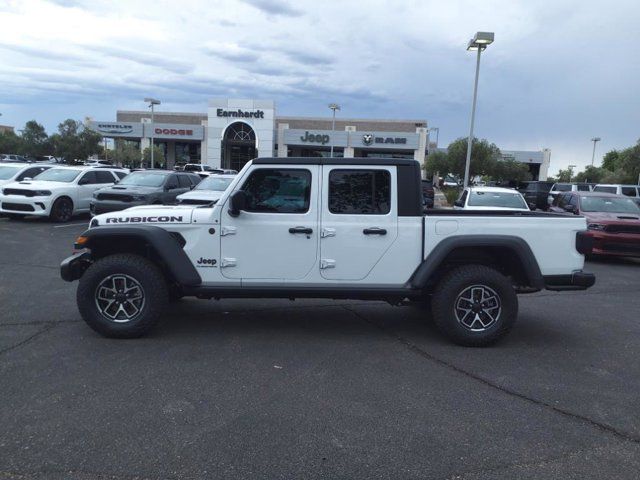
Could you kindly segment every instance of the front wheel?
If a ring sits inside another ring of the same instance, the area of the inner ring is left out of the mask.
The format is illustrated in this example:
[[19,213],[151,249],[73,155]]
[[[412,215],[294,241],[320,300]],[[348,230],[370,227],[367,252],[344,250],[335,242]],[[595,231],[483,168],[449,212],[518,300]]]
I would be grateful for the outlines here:
[[52,220],[59,223],[64,223],[70,221],[72,217],[73,213],[73,203],[70,198],[63,197],[56,200],[51,207],[50,218]]
[[139,337],[147,333],[154,327],[167,304],[168,294],[165,278],[160,270],[146,258],[130,254],[115,254],[98,260],[88,268],[80,280],[77,292],[77,303],[82,317],[91,328],[104,336],[118,338],[132,338]]
[[509,279],[494,269],[481,265],[469,265],[456,268],[448,273],[436,288],[432,298],[432,311],[435,323],[446,336],[459,345],[479,347],[494,343],[509,332],[516,320],[518,311],[518,302],[516,293]]

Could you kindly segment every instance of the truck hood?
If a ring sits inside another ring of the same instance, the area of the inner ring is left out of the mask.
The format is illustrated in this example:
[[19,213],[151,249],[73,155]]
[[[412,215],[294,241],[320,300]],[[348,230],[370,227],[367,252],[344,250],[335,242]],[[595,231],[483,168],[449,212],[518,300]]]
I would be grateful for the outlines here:
[[137,186],[133,185],[115,185],[113,186],[105,187],[98,190],[101,193],[110,193],[135,194],[142,195],[156,193],[162,190],[160,187]]
[[636,224],[640,223],[640,214],[628,213],[621,213],[599,212],[584,212],[584,211],[580,213],[585,216],[588,221],[592,222],[607,223],[611,222],[614,223],[631,223]]
[[31,180],[29,181],[25,181],[15,182],[8,184],[2,186],[6,188],[11,188],[27,190],[53,190],[61,188],[68,189],[68,188],[76,186],[73,182],[66,182],[44,181]]
[[168,206],[146,205],[144,206],[138,206],[115,212],[107,213],[95,216],[92,222],[96,220],[100,226],[107,225],[148,224],[157,224],[158,226],[176,224],[187,224],[191,223],[194,207],[189,205],[181,206]]
[[222,195],[223,195],[224,191],[200,190],[194,190],[178,195],[177,198],[179,200],[200,200],[212,202],[219,200]]

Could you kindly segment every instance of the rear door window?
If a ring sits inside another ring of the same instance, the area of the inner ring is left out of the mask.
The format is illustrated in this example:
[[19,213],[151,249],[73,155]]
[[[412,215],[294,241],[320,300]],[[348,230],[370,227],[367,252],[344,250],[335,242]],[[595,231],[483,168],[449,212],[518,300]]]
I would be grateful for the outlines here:
[[626,196],[631,197],[635,197],[637,196],[637,192],[636,187],[621,187],[621,193]]
[[329,211],[335,214],[368,215],[385,215],[390,212],[391,202],[391,177],[388,170],[363,170],[333,169],[329,175]]
[[115,179],[112,173],[108,171],[97,171],[95,172],[96,178],[96,183],[101,184],[105,184],[114,183]]
[[189,179],[188,176],[184,175],[178,175],[179,187],[182,188],[191,188],[192,184]]

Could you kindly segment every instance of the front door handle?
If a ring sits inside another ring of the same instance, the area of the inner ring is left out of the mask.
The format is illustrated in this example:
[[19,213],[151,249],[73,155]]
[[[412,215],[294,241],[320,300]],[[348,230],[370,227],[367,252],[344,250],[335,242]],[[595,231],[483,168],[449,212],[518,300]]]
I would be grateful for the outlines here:
[[304,234],[309,235],[313,233],[313,232],[312,228],[304,227],[293,227],[289,228],[289,233],[294,234]]
[[372,228],[367,228],[363,230],[363,234],[368,235],[385,235],[387,234],[387,230],[382,228],[376,227],[370,227]]

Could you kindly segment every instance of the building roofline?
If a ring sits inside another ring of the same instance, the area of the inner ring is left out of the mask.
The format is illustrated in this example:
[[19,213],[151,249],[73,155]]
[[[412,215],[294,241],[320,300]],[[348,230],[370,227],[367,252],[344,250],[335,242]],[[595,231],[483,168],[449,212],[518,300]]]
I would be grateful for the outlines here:
[[[183,112],[168,112],[155,110],[153,115],[159,115],[182,116],[196,116],[207,117],[207,113]],[[136,111],[124,110],[117,110],[115,114],[133,114],[150,115],[150,111],[142,111],[134,110]]]
[[[374,122],[397,123],[422,123],[426,125],[427,121],[423,119],[380,119],[358,118],[349,118],[337,117],[335,121],[344,122]],[[331,116],[316,117],[306,116],[282,116],[276,115],[276,120],[308,120],[333,121]]]

